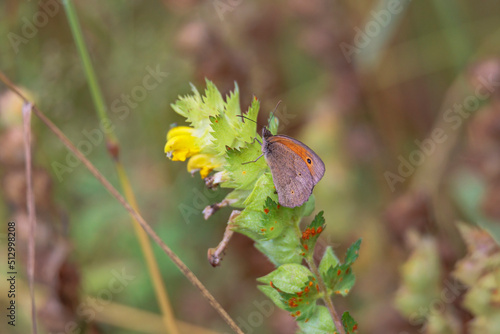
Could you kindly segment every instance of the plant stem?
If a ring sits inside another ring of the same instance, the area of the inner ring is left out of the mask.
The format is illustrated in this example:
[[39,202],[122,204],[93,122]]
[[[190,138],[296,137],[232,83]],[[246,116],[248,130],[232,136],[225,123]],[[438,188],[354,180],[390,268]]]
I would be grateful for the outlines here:
[[45,115],[33,102],[28,100],[12,82],[0,70],[0,81],[4,82],[7,87],[15,93],[26,103],[31,103],[33,112],[86,167],[111,195],[117,199],[118,201],[129,213],[142,228],[160,247],[169,257],[184,275],[195,287],[199,289],[202,294],[233,330],[238,334],[244,334],[234,321],[195,275],[182,261],[162,240],[145,220],[140,213],[131,206],[119,192],[76,147],[53,122],[48,119]]
[[[62,0],[71,30],[79,55],[80,56],[89,87],[91,96],[95,106],[98,115],[101,121],[108,120],[106,104],[99,85],[83,36],[75,9],[71,0]],[[118,141],[112,131],[105,131],[108,141],[114,142]]]
[[27,269],[31,299],[32,334],[37,334],[37,328],[36,307],[34,286],[35,284],[35,253],[36,217],[35,196],[33,190],[32,165],[31,142],[31,116],[32,104],[25,102],[23,106],[23,121],[24,143],[25,162],[26,184],[26,192],[28,219],[29,225],[28,254]]
[[[64,0],[63,3],[74,40],[83,65],[84,70],[97,114],[102,124],[107,124],[109,121],[106,104],[95,73],[83,36],[75,9],[71,0]],[[163,318],[166,330],[171,334],[179,334],[172,308],[169,300],[167,291],[163,283],[160,271],[152,249],[150,241],[146,234],[137,221],[132,216],[132,221],[136,236],[139,241],[155,291],[157,300],[163,315]],[[112,130],[105,131],[107,148],[114,164],[120,181],[121,186],[127,200],[135,210],[139,211],[135,196],[124,168],[119,159],[119,143],[117,138]]]
[[316,277],[318,281],[318,285],[320,292],[325,296],[323,297],[325,304],[329,311],[336,328],[338,334],[345,334],[345,331],[343,325],[339,316],[329,295],[327,288],[313,259],[305,259],[310,269]]
[[[313,255],[305,257],[306,262],[311,271],[315,276],[318,281],[318,287],[320,291],[323,295],[323,299],[327,308],[329,311],[333,321],[336,328],[337,334],[345,334],[345,331],[343,325],[339,316],[329,295],[328,290],[320,273],[318,268],[314,262]],[[298,223],[297,222],[295,230],[298,238],[300,239],[302,236]]]

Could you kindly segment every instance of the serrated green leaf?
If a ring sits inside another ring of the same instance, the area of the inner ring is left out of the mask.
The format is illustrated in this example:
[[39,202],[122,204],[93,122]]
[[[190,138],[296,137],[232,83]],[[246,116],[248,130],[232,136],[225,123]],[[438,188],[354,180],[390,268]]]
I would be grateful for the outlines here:
[[[193,95],[180,97],[176,103],[172,105],[173,110],[185,117],[187,121],[194,129],[193,135],[200,139],[202,148],[205,153],[217,155],[224,155],[226,152],[226,146],[237,148],[241,147],[248,139],[242,140],[241,134],[242,124],[241,119],[235,115],[241,115],[238,86],[235,83],[235,90],[227,96],[225,101],[215,85],[210,81],[206,79],[206,87],[203,97],[192,84]],[[255,126],[249,125],[244,125],[248,132],[252,127],[255,131]]]
[[317,240],[325,228],[325,220],[323,216],[323,211],[320,211],[315,217],[311,223],[306,227],[302,233],[301,242],[303,250],[304,248],[303,256],[311,259],[314,253],[314,248]]
[[204,153],[217,155],[219,154],[212,145],[214,139],[210,133],[211,129],[210,117],[217,117],[224,109],[224,100],[213,83],[207,80],[207,86],[204,97],[199,93],[195,86],[191,84],[193,94],[181,97],[179,97],[175,104],[170,105],[174,111],[183,116],[186,117],[186,121],[194,128],[193,136],[199,138],[201,147]]
[[218,116],[214,117],[210,117],[211,126],[211,130],[210,134],[212,137],[211,147],[216,151],[218,155],[226,154],[227,148],[225,147],[234,147],[237,135],[236,129],[232,123],[230,117],[227,117],[226,113],[222,111]]
[[345,264],[341,265],[338,265],[334,267],[330,267],[327,271],[324,277],[325,283],[331,293],[339,294],[345,296],[349,293],[353,286],[355,282],[355,277],[352,271],[350,266]]
[[[267,232],[267,221],[263,220],[265,200],[270,196],[278,197],[274,193],[274,185],[272,182],[272,177],[268,174],[264,174],[257,180],[251,193],[244,202],[245,208],[238,217],[234,219],[235,231],[245,234],[255,239],[261,239],[266,237],[264,232]],[[281,231],[283,228],[283,224],[279,224],[279,226],[275,226]],[[273,216],[277,221],[279,217]],[[279,218],[279,222],[284,221]],[[277,237],[277,234],[272,236]]]
[[345,272],[350,271],[342,277],[344,278],[338,282],[334,287],[335,291],[334,292],[343,296],[346,296],[350,291],[354,285],[355,283],[355,276],[350,269],[351,268],[346,268],[346,264],[345,265],[341,267],[341,270]]
[[313,276],[309,276],[307,280],[300,290],[294,293],[290,293],[282,291],[275,286],[273,286],[278,292],[285,309],[285,310],[289,311],[291,316],[297,319],[297,321],[305,321],[313,315],[317,307],[317,301],[320,297],[318,285],[315,278]]
[[273,301],[273,303],[279,307],[284,310],[286,310],[285,304],[283,302],[279,293],[276,289],[269,285],[258,285],[257,288]]
[[224,109],[224,101],[222,96],[213,82],[206,80],[206,85],[205,94],[202,98],[203,103],[202,108],[202,112],[207,115],[216,115]]
[[322,272],[322,275],[326,285],[330,293],[341,294],[339,295],[345,296],[349,293],[353,286],[355,282],[355,278],[354,274],[351,269],[351,266],[358,256],[361,239],[359,239],[350,247],[346,253],[344,265],[339,263],[335,266],[330,266],[327,270]]
[[237,115],[241,115],[241,111],[239,97],[239,89],[236,83],[235,84],[235,88],[233,92],[232,90],[226,98],[225,106],[224,107],[227,117],[234,121],[235,125],[237,124],[235,123],[240,123],[240,119],[235,116]]
[[[238,88],[236,84],[234,92],[230,92],[223,104],[223,108],[219,115],[215,117],[211,117],[211,135],[213,138],[212,145],[218,153],[222,155],[226,153],[226,147],[229,147],[233,149],[238,149],[243,146],[253,138],[256,134],[256,123],[249,121],[243,123],[243,119],[239,117],[241,113]],[[256,110],[252,109],[252,117],[256,118],[258,111],[258,105]],[[245,133],[241,132],[245,130]]]
[[356,333],[358,325],[356,321],[350,316],[349,312],[344,312],[344,314],[342,316],[342,323],[344,328],[346,332],[346,334],[349,334]]
[[270,261],[276,266],[288,263],[295,263],[300,264],[302,261],[300,242],[292,228],[285,228],[282,234],[276,238],[268,240],[261,240],[255,243],[255,247],[269,258]]
[[258,278],[257,281],[268,285],[272,282],[273,286],[279,289],[284,292],[289,293],[294,293],[301,290],[306,283],[309,282],[309,277],[313,276],[309,269],[301,265],[297,264],[285,264],[278,267],[277,269],[265,276]]
[[[253,188],[257,179],[262,176],[262,174],[270,170],[264,158],[262,157],[258,160],[254,162],[253,161],[262,154],[260,145],[256,141],[253,143],[248,143],[247,146],[239,149],[228,149],[226,153],[226,161],[225,168],[228,172],[230,176],[230,180],[222,184],[221,186],[227,188],[246,189],[248,190]],[[274,194],[274,186],[271,176],[272,191]]]
[[211,116],[217,116],[222,109],[223,111],[223,104],[224,102],[222,97],[213,83],[207,80],[207,87],[205,91],[205,96],[201,96],[195,86],[191,84],[193,95],[179,96],[179,97],[176,103],[171,105],[174,110],[179,114],[185,117],[190,124],[196,129],[203,125],[208,125],[210,115]]
[[324,226],[325,222],[324,216],[323,218],[324,211],[320,211],[315,217],[311,223],[310,223],[308,227],[312,227],[316,228],[320,226]]
[[275,189],[271,173],[266,173],[261,175],[255,184],[252,192],[245,203],[248,209],[257,211],[262,212],[263,208],[268,197],[277,202],[278,197],[275,193]]
[[249,109],[245,115],[244,115],[246,119],[241,118],[241,122],[239,122],[237,127],[239,135],[239,139],[241,143],[246,142],[250,142],[258,135],[256,130],[257,126],[257,116],[260,108],[260,104],[258,100],[254,99]]
[[241,213],[234,221],[235,231],[245,234],[255,239],[274,239],[281,235],[284,229],[292,227],[299,222],[303,211],[303,207],[289,208],[278,205],[277,200],[277,195],[274,191],[274,185],[272,182],[272,177],[268,172],[260,177],[256,183],[252,192],[244,202],[245,208]]
[[325,275],[327,271],[330,267],[335,267],[339,264],[339,260],[333,251],[333,249],[329,245],[325,250],[319,266],[319,270],[323,277]]
[[[273,288],[278,292],[280,297],[278,305],[288,311],[294,317],[298,320],[305,320],[311,317],[314,313],[317,306],[316,301],[320,296],[317,282],[311,272],[303,266],[298,264],[285,264],[266,276],[260,278],[257,280]],[[277,295],[272,295],[274,299]]]
[[316,309],[320,306],[315,303],[315,300],[311,301],[310,301],[305,304],[300,305],[293,309],[287,310],[290,311],[290,315],[296,319],[298,321],[304,321],[312,317],[316,310]]
[[331,334],[336,332],[336,328],[333,322],[330,314],[328,310],[325,306],[317,306],[315,310],[310,318],[298,321],[298,325],[304,334]]
[[261,229],[262,235],[265,239],[273,239],[279,236],[285,228],[289,228],[292,227],[294,210],[289,208],[283,207],[269,197],[267,197],[264,207],[263,211],[261,213],[261,219],[263,228]]
[[361,245],[361,239],[358,239],[355,243],[350,246],[346,253],[345,259],[344,262],[346,264],[351,264],[358,258],[360,245]]

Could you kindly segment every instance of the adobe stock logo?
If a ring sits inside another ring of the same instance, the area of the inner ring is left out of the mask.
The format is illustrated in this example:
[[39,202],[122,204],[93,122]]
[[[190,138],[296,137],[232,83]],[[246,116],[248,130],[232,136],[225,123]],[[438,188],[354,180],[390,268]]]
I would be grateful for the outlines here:
[[459,281],[455,280],[446,280],[440,294],[435,298],[425,307],[421,306],[409,316],[409,323],[413,326],[420,326],[419,333],[425,333],[429,324],[429,317],[432,315],[444,314],[448,306],[457,300],[463,292],[467,291],[467,286]]
[[212,3],[221,21],[224,21],[224,16],[226,12],[232,12],[244,1],[242,0],[214,0]]
[[20,44],[26,44],[37,35],[39,30],[47,25],[49,21],[49,18],[52,18],[58,14],[60,10],[61,6],[58,0],[49,0],[47,1],[40,1],[39,4],[40,9],[30,18],[24,17],[21,19],[22,23],[21,31],[21,35],[11,32],[7,33],[7,37],[14,52],[16,55],[19,51]]
[[394,17],[402,13],[405,5],[409,4],[411,0],[390,0],[386,2],[386,8],[376,11],[371,10],[370,14],[372,19],[367,22],[363,30],[358,27],[354,27],[355,35],[353,41],[354,45],[344,42],[340,43],[339,47],[347,61],[351,64],[353,54],[358,54],[371,43],[373,39],[377,37],[383,29],[382,28],[386,27],[390,24]]
[[440,123],[443,127],[436,127],[427,138],[422,141],[416,140],[414,142],[418,148],[411,151],[406,158],[401,155],[398,156],[399,163],[397,169],[397,173],[390,171],[384,171],[384,177],[391,191],[394,192],[395,188],[398,183],[404,183],[416,170],[420,166],[424,164],[428,157],[434,154],[439,144],[446,142],[449,138],[449,134],[461,128],[463,122],[471,116],[474,112],[478,110],[483,102],[487,101],[490,97],[500,86],[500,81],[491,74],[486,78],[482,77],[478,79],[480,84],[475,87],[474,93],[467,96],[463,99],[462,103],[454,103],[453,106],[445,110],[442,115],[442,121]]
[[[158,64],[155,69],[149,65],[145,67],[145,74],[140,82],[134,86],[127,92],[122,94],[111,102],[110,112],[118,116],[118,120],[124,120],[130,115],[132,111],[139,107],[141,102],[147,98],[153,90],[157,89],[165,80],[169,74],[168,72],[163,72]],[[97,127],[90,130],[84,129],[81,132],[82,139],[75,145],[82,154],[87,157],[92,153],[95,147],[99,147],[103,142],[106,134],[112,133],[116,125],[109,119],[103,119]],[[64,176],[73,172],[77,167],[81,165],[81,161],[71,152],[68,151],[63,162],[53,161],[51,166],[55,175],[60,182],[64,181]]]
[[[275,306],[272,302],[268,300],[264,300],[260,301],[254,300],[253,305],[255,306],[256,310],[248,314],[247,318],[238,317],[236,320],[239,327],[247,334],[259,333],[261,331],[254,331],[263,325],[266,319],[270,317],[275,311]],[[228,332],[223,334],[229,334]]]
[[192,204],[188,205],[184,203],[180,203],[178,206],[179,211],[180,211],[185,223],[188,224],[191,222],[191,216],[196,216],[200,214],[204,208],[210,205],[211,201],[218,196],[218,193],[205,187],[202,193],[198,188],[194,187],[192,189],[193,196],[192,197]]

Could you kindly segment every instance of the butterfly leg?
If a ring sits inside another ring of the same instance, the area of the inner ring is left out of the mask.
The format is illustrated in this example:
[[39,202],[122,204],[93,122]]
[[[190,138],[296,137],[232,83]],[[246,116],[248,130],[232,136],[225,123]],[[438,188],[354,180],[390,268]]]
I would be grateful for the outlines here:
[[242,165],[250,163],[254,163],[258,161],[264,154],[265,153],[261,154],[258,158],[253,161],[249,161],[249,162],[242,163]]
[[258,137],[254,137],[252,141],[249,145],[252,145],[256,141],[260,144],[258,145],[262,145],[261,142],[256,138]]

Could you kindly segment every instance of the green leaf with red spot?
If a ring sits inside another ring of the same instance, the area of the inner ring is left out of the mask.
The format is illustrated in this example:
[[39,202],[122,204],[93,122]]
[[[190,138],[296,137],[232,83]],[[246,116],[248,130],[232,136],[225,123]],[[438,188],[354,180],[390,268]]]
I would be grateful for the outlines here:
[[344,314],[342,316],[342,322],[344,329],[346,332],[346,334],[350,334],[357,333],[358,324],[357,323],[350,315],[349,312],[344,312]]
[[361,244],[361,239],[358,239],[355,243],[351,245],[351,247],[347,250],[345,258],[345,264],[351,264],[358,258],[360,246]]
[[324,278],[326,284],[329,290],[330,294],[339,294],[343,296],[347,295],[355,282],[355,277],[352,272],[350,266],[346,265],[338,265],[328,269]]
[[[226,162],[224,168],[230,174],[230,179],[222,184],[221,187],[226,188],[233,188],[241,190],[252,190],[258,178],[262,176],[263,173],[269,170],[269,169],[264,158],[262,157],[255,162],[250,162],[253,161],[262,154],[261,149],[261,145],[256,141],[253,143],[248,143],[245,147],[238,149],[231,148],[227,149],[225,158]],[[272,186],[272,191],[274,191],[274,183]]]
[[267,240],[276,238],[282,234],[284,229],[294,227],[294,224],[300,221],[304,207],[290,208],[280,206],[277,202],[277,196],[274,190],[274,184],[270,173],[264,173],[257,181],[251,193],[244,202],[245,208],[238,217],[234,219],[235,230],[252,238],[258,240]]
[[284,264],[291,263],[295,263],[299,264],[304,260],[300,254],[302,252],[299,240],[293,228],[285,228],[281,235],[273,239],[265,240],[260,240],[255,243],[255,247],[269,258],[270,261],[277,267]]
[[210,146],[215,149],[218,154],[226,154],[226,147],[230,147],[232,148],[236,146],[236,142],[237,134],[236,130],[234,126],[234,122],[237,121],[235,117],[231,117],[224,112],[221,112],[218,116],[213,116],[209,117],[211,129],[210,134],[212,137],[211,144]]
[[262,292],[269,298],[271,299],[273,303],[282,309],[286,306],[282,303],[280,294],[278,293],[276,289],[269,285],[258,285],[257,288]]
[[315,217],[313,221],[306,227],[302,233],[301,240],[303,251],[302,256],[312,258],[314,252],[314,248],[320,234],[324,231],[325,227],[325,220],[323,216],[323,211],[320,211]]
[[[297,227],[302,217],[313,212],[315,203],[313,195],[303,206],[293,209],[280,206],[271,174],[264,158],[254,162],[262,153],[262,147],[254,138],[260,139],[256,131],[256,121],[260,106],[259,100],[254,99],[244,118],[238,117],[241,113],[238,88],[224,98],[212,83],[207,80],[207,88],[202,96],[193,86],[193,95],[180,98],[173,107],[175,111],[184,116],[194,129],[193,135],[201,139],[199,144],[203,153],[215,156],[225,164],[218,169],[221,187],[234,189],[225,199],[233,206],[242,209],[241,213],[231,222],[235,231],[249,236],[255,240],[255,247],[267,256],[278,268],[268,275],[258,279],[265,284],[258,288],[273,300],[275,304],[287,311],[297,320],[302,333],[326,334],[337,332],[326,307],[317,304],[317,300],[325,296],[319,292],[317,280],[309,269],[302,265],[303,257],[311,261],[317,239],[326,225],[321,211],[301,234],[297,234]],[[340,262],[330,247],[326,249],[318,269],[327,286],[329,294],[347,294],[353,286],[355,279],[351,267],[358,256],[360,240],[347,251],[344,263]],[[357,325],[347,312],[342,318],[343,325],[348,333],[354,333]],[[267,124],[272,134],[276,134],[279,122],[272,113]]]
[[265,228],[262,221],[262,216],[266,199],[270,196],[273,196],[274,190],[274,185],[272,181],[272,178],[269,173],[260,176],[254,186],[250,194],[243,203],[245,208],[238,217],[235,218],[233,222],[235,226],[235,231],[242,233],[254,239],[258,240],[263,238],[261,230]]
[[280,295],[282,303],[284,304],[284,309],[289,312],[291,316],[295,318],[299,321],[311,318],[318,306],[316,303],[317,299],[320,298],[318,284],[316,280],[313,276],[309,276],[308,279],[298,292],[292,293],[284,292],[275,287]]
[[309,277],[313,275],[310,270],[303,266],[298,264],[285,264],[280,266],[275,270],[265,276],[258,278],[257,281],[266,285],[272,285],[282,291],[289,293],[294,293],[301,290],[304,285],[309,279]]
[[283,207],[269,197],[268,196],[265,203],[261,215],[261,219],[262,227],[261,231],[263,236],[267,239],[273,239],[280,235],[284,228],[288,227],[290,222],[293,211],[288,208]]
[[258,279],[258,281],[265,283],[274,288],[279,294],[280,298],[279,306],[290,313],[293,317],[299,320],[304,320],[310,318],[313,314],[317,306],[316,302],[320,295],[317,281],[308,269],[298,264],[287,264],[281,266],[270,274]]
[[318,305],[315,310],[311,317],[297,322],[301,330],[300,334],[331,334],[336,332],[336,328],[333,322],[330,314],[327,308],[323,306]]
[[265,204],[268,197],[269,197],[275,201],[277,201],[278,197],[275,191],[274,185],[271,173],[265,173],[259,177],[249,197],[246,199],[245,204],[248,210],[257,211],[259,215],[263,212],[263,208]]
[[348,250],[346,254],[346,262],[343,264],[339,263],[335,266],[331,265],[325,271],[325,266],[322,266],[321,273],[328,289],[330,294],[339,294],[343,296],[347,295],[353,286],[355,282],[355,277],[352,271],[351,266],[358,256],[361,240],[357,240]]
[[340,262],[339,260],[333,251],[333,249],[329,245],[325,250],[323,256],[319,265],[319,270],[322,276],[325,276],[326,273],[330,267],[334,267],[338,265]]

